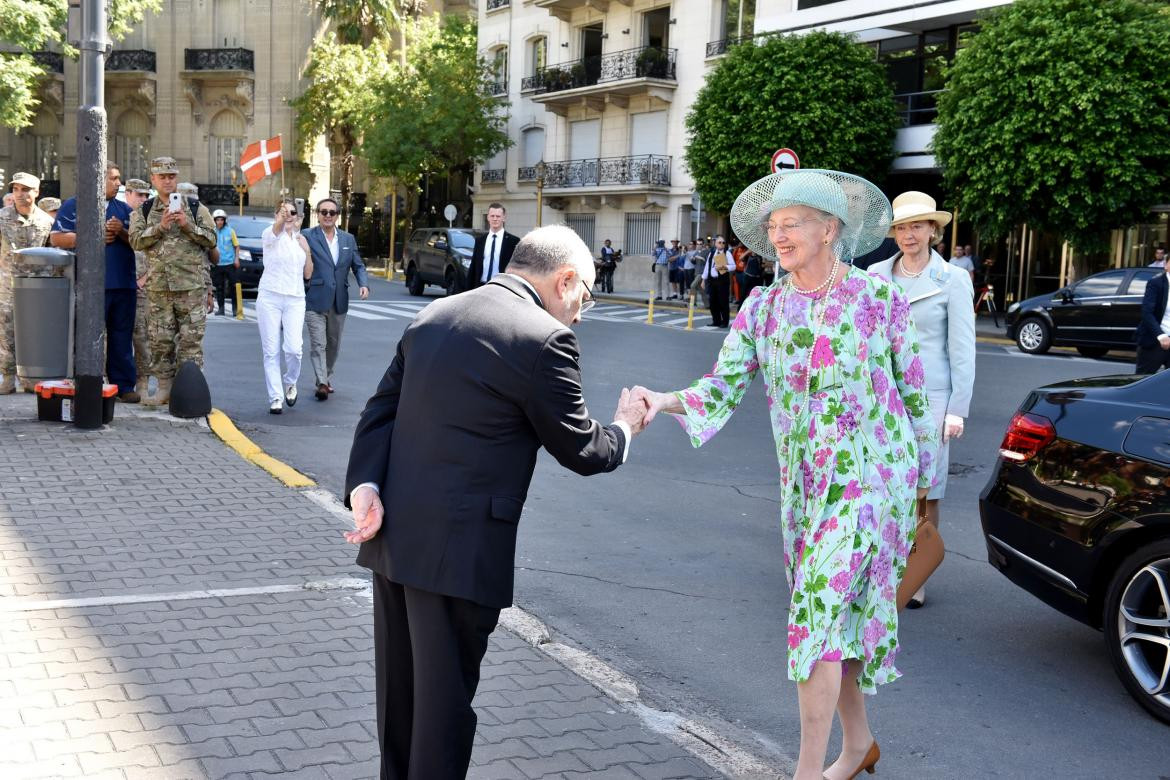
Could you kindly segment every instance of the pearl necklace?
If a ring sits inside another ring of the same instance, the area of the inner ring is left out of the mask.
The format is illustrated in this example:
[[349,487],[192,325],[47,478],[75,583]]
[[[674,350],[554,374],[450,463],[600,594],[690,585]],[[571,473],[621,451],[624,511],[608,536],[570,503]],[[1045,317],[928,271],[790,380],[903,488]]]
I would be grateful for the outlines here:
[[[832,271],[825,282],[813,291],[804,291],[792,283],[790,276],[786,278],[779,305],[780,317],[785,317],[785,306],[789,288],[805,295],[827,288],[824,296],[813,302],[812,308],[817,311],[814,321],[812,340],[805,363],[806,390],[801,407],[801,413],[807,407],[811,398],[812,374],[812,362],[817,340],[822,329],[825,313],[828,307],[828,299],[837,275],[840,264],[834,259]],[[771,371],[771,384],[774,389],[779,387],[777,365],[782,362],[782,351],[777,349],[776,354],[769,363]],[[797,417],[788,413],[786,409],[781,408],[781,412],[794,421]]]
[[788,284],[797,292],[804,295],[812,295],[817,293],[829,286],[831,282],[834,278],[836,273],[838,263],[834,257],[833,263],[833,267],[830,274],[821,284],[814,288],[810,289],[803,289],[798,287],[791,280],[791,275],[788,276]]
[[929,263],[929,258],[926,265],[917,272],[912,272],[908,270],[905,261],[905,256],[904,254],[899,258],[898,263],[901,269],[901,274],[906,277],[911,278],[919,278],[925,271]]

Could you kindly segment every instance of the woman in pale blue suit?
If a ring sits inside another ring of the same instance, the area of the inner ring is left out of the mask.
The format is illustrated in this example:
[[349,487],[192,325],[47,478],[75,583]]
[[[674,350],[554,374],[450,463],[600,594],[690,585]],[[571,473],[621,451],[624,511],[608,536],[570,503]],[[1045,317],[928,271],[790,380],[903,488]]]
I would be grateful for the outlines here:
[[[945,493],[949,460],[949,440],[962,435],[972,396],[975,368],[975,324],[972,281],[965,269],[953,266],[930,248],[941,241],[944,227],[951,221],[951,213],[937,210],[934,199],[924,193],[911,191],[894,198],[891,233],[900,251],[892,257],[870,267],[869,271],[897,282],[908,300],[918,333],[929,401],[942,441],[936,460],[933,486],[919,506],[919,514],[937,527],[939,522],[939,504]],[[925,602],[925,589],[920,589],[909,602],[909,608],[920,608]]]

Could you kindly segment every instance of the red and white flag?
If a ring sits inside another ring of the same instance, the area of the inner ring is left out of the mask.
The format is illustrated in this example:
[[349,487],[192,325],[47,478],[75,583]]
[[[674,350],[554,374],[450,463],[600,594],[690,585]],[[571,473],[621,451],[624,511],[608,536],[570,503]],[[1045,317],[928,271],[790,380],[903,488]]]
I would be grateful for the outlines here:
[[249,186],[253,186],[263,178],[282,169],[282,162],[281,137],[279,136],[255,142],[246,147],[241,156],[239,166],[243,172]]

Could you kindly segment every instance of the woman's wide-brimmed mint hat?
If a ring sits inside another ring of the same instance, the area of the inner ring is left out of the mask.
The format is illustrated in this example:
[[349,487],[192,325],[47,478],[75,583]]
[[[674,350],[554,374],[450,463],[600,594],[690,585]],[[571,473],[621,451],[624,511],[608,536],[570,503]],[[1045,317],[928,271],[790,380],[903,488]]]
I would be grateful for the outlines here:
[[835,247],[841,259],[848,262],[877,248],[888,234],[892,217],[891,205],[885,195],[872,183],[855,175],[829,170],[804,169],[778,172],[762,178],[747,187],[737,198],[731,210],[731,227],[742,242],[757,254],[776,260],[775,250],[768,237],[766,226],[774,210],[802,204],[840,218],[842,225],[840,238]]

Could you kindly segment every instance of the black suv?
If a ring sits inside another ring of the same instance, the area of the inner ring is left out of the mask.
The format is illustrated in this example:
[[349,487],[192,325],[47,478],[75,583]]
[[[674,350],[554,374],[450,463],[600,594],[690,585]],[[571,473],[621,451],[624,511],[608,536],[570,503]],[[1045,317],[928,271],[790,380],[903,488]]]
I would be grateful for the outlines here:
[[421,296],[427,284],[441,286],[450,296],[467,288],[466,275],[471,262],[475,239],[486,232],[469,229],[440,227],[415,230],[404,248],[402,261],[408,290],[412,295]]
[[1032,390],[1010,422],[993,472],[979,499],[981,520],[990,563],[1016,584],[1072,618],[1104,631],[1107,647],[1116,672],[1131,695],[1153,715],[1170,723],[1170,372],[1144,376],[1126,375],[1068,381]]
[[1141,267],[1110,270],[1089,276],[1056,292],[1026,299],[1009,307],[1005,318],[1008,338],[1015,340],[1020,351],[1032,354],[1045,353],[1053,345],[1075,346],[1082,355],[1099,358],[1112,349],[1134,349],[1136,328],[1140,320],[1141,304],[1146,284],[1164,270],[1154,267]]
[[227,217],[227,224],[235,231],[239,245],[238,255],[240,262],[240,268],[238,273],[239,281],[244,290],[256,290],[263,271],[263,250],[261,236],[264,229],[272,226],[275,219],[271,216],[245,216],[234,215]]

